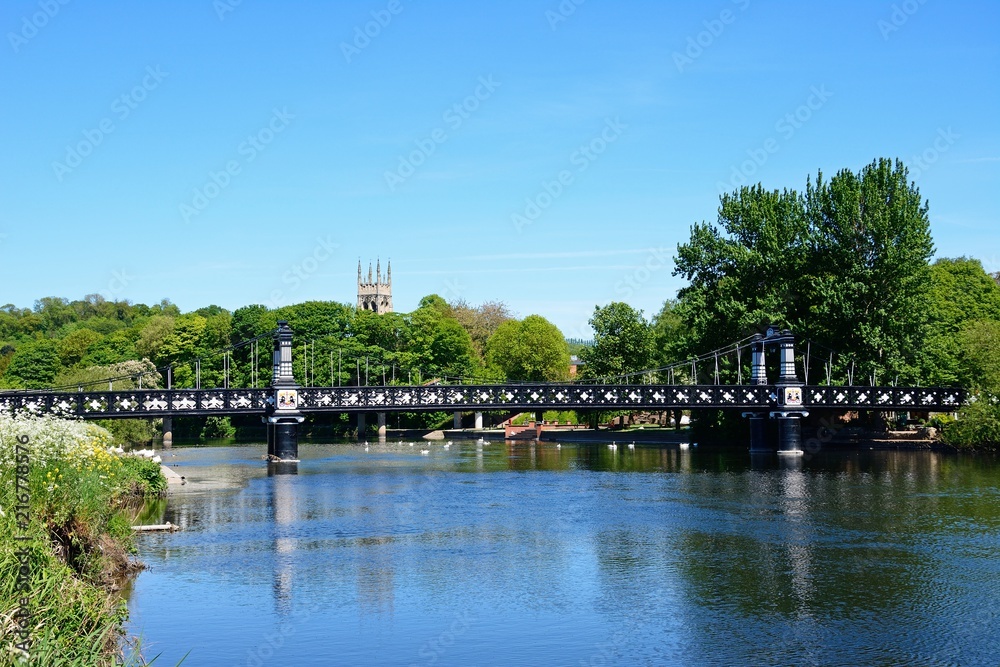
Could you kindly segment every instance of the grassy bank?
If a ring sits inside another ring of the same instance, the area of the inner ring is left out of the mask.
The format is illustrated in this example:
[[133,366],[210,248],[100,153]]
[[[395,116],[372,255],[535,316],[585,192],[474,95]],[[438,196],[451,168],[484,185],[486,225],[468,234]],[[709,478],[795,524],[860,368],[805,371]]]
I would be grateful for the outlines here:
[[95,666],[119,664],[123,623],[128,615],[125,603],[116,593],[120,582],[139,568],[130,556],[134,549],[131,518],[146,497],[162,494],[167,484],[154,461],[112,453],[112,435],[93,424],[23,415],[0,415],[0,629],[2,633],[0,665]]

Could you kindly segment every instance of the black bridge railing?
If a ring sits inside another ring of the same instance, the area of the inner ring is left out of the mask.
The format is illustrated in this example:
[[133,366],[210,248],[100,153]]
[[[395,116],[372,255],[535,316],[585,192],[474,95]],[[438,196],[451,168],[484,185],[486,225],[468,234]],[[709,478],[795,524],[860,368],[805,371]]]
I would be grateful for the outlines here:
[[[550,409],[645,410],[734,408],[752,410],[776,409],[779,385],[646,385],[522,384],[514,385],[461,385],[298,388],[298,410],[305,414],[331,412],[542,410]],[[55,393],[38,391],[0,394],[0,411],[23,409],[40,414],[54,414],[92,419],[253,414],[264,414],[274,396],[274,389],[158,389],[102,392]],[[854,386],[809,386],[802,387],[802,409],[954,411],[964,403],[967,394],[959,388],[872,387]]]

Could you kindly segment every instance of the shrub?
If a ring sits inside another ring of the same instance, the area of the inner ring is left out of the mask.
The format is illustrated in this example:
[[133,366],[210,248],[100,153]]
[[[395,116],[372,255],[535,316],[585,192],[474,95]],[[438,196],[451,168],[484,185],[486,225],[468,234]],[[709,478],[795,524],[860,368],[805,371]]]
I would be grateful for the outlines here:
[[979,400],[969,405],[965,406],[960,410],[958,419],[945,425],[942,438],[945,443],[960,448],[986,448],[995,449],[1000,447],[1000,406],[988,400]]

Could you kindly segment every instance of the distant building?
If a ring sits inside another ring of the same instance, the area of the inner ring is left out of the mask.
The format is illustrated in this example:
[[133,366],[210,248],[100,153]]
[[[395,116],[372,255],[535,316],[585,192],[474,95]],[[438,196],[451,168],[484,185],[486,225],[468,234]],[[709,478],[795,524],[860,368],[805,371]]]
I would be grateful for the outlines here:
[[569,369],[569,373],[570,377],[575,377],[578,373],[579,367],[582,366],[584,362],[579,359],[577,355],[571,355],[570,360]]
[[387,264],[387,273],[383,283],[379,261],[376,266],[376,272],[373,280],[372,268],[370,263],[366,282],[363,280],[361,264],[359,259],[358,270],[358,287],[357,306],[358,310],[365,310],[377,313],[384,313],[393,312],[391,288],[391,263]]

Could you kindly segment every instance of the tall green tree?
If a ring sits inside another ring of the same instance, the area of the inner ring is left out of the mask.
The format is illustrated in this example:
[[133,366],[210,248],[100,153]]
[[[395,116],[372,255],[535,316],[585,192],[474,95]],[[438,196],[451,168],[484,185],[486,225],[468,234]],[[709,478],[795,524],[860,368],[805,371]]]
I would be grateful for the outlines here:
[[468,333],[453,317],[449,306],[440,296],[431,295],[420,300],[421,306],[410,315],[412,335],[410,351],[418,357],[422,366],[420,370],[423,377],[438,376],[473,376],[478,369],[471,339]]
[[722,196],[717,224],[694,224],[689,242],[679,245],[675,271],[691,283],[680,291],[677,309],[689,326],[683,347],[688,354],[702,353],[744,337],[769,323],[791,328],[796,334],[854,356],[859,373],[892,374],[911,381],[919,375],[918,352],[926,334],[926,298],[930,283],[928,262],[933,252],[927,209],[902,162],[880,158],[856,173],[845,169],[826,181],[821,174],[807,181],[804,195],[791,190],[765,191],[760,185]]
[[807,333],[830,346],[855,353],[859,361],[874,373],[897,374],[906,380],[918,380],[918,352],[924,340],[926,316],[925,302],[930,286],[929,261],[933,253],[927,202],[923,202],[903,163],[880,158],[857,173],[842,169],[827,184],[819,174],[815,185],[808,184],[806,197],[813,251],[808,254],[811,289]]
[[[651,328],[644,318],[641,312],[622,302],[613,302],[604,307],[597,307],[589,322],[594,331],[594,344],[580,352],[584,363],[582,376],[588,378],[617,377],[648,369],[653,355],[653,337]],[[639,378],[632,378],[631,381],[638,382]]]
[[28,388],[45,388],[51,386],[61,367],[58,349],[56,343],[46,338],[28,342],[18,347],[12,358],[5,374],[6,378],[15,386],[19,385]]
[[487,342],[502,324],[515,318],[505,303],[498,301],[488,301],[476,307],[471,306],[463,300],[459,300],[450,304],[451,309],[454,317],[469,333],[476,351],[484,359],[486,355]]
[[660,310],[654,317],[651,325],[653,344],[653,361],[656,366],[664,366],[679,361],[683,358],[685,337],[687,330],[687,324],[679,309],[679,302],[675,299],[667,299]]
[[502,323],[488,340],[486,347],[486,359],[488,367],[497,369],[505,379],[513,381],[560,381],[568,378],[569,368],[569,349],[564,336],[555,325],[539,315],[530,315],[522,321],[510,320]]
[[925,306],[928,316],[926,340],[920,351],[923,378],[928,384],[974,386],[979,375],[973,370],[974,364],[966,354],[966,329],[977,329],[977,323],[1000,320],[1000,287],[983,268],[979,260],[962,257],[938,259],[930,268],[931,285]]

